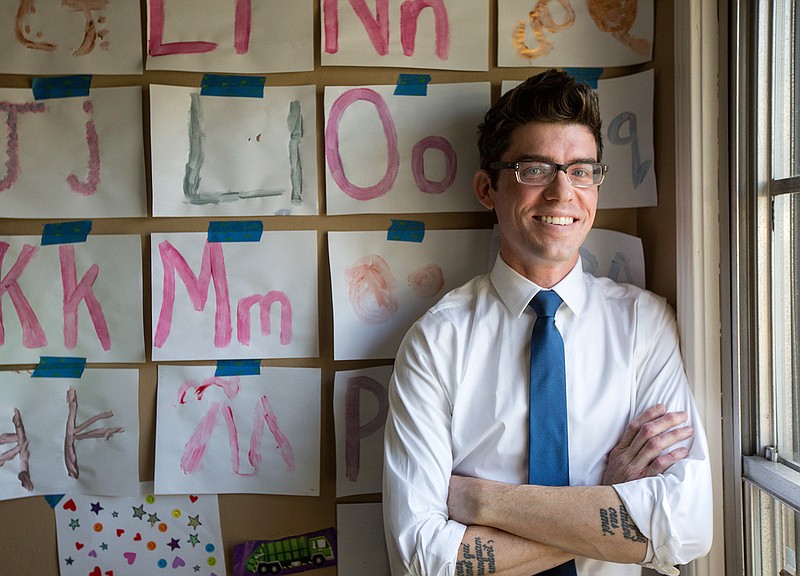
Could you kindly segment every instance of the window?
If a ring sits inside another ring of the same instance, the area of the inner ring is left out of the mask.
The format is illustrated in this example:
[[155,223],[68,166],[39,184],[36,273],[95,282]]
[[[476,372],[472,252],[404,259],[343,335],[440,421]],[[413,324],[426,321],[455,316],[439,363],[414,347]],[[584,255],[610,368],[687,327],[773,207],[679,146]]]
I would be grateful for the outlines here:
[[[731,297],[732,380],[739,383],[737,400],[741,426],[743,523],[738,532],[743,535],[745,554],[740,566],[728,567],[731,574],[796,576],[799,572],[796,557],[800,544],[800,8],[794,0],[739,1],[732,10],[731,123]],[[726,531],[726,545],[734,532]]]

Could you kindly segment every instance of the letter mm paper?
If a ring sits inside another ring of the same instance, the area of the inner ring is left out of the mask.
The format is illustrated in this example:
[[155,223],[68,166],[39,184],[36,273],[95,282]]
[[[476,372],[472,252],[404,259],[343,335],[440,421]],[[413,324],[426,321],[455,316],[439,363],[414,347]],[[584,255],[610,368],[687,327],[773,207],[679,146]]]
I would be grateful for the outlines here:
[[183,233],[155,234],[151,235],[153,360],[246,359],[308,357],[318,357],[318,321],[317,240],[315,231],[271,231],[262,233],[260,242],[208,242],[206,233]]

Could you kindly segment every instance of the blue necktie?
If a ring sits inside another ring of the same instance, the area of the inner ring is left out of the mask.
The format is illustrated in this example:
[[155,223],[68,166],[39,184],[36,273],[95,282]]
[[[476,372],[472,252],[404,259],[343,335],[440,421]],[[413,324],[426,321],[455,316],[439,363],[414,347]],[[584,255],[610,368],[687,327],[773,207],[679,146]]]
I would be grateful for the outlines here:
[[[529,460],[529,484],[552,486],[569,486],[568,437],[566,402],[566,384],[564,346],[562,338],[555,324],[555,314],[563,300],[554,291],[542,290],[537,293],[530,304],[537,317],[532,330],[530,364]],[[577,571],[573,560],[541,573],[548,576],[575,576]]]

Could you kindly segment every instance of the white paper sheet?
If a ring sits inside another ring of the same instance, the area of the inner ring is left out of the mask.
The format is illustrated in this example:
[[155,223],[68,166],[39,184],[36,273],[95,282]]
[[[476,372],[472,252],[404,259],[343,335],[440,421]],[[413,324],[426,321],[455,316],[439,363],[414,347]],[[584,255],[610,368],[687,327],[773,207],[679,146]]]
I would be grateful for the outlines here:
[[337,504],[337,516],[338,570],[340,574],[350,576],[390,576],[389,562],[386,547],[382,514],[382,505],[378,503],[365,503],[361,504]]
[[155,484],[157,493],[258,493],[319,496],[320,421],[320,370],[316,368],[261,368],[261,375],[215,377],[215,366],[165,366],[159,367],[157,417]]
[[6,0],[0,3],[0,58],[0,73],[44,75],[51,74],[140,74],[143,68],[140,9],[139,2],[112,0],[81,0],[68,2],[58,1]]
[[395,86],[343,87],[325,87],[325,132],[327,212],[331,214],[483,211],[472,190],[472,180],[479,163],[476,142],[476,128],[490,104],[490,83],[429,84],[426,96],[394,96]]
[[[655,206],[658,202],[655,170],[653,113],[654,91],[654,72],[649,70],[637,74],[609,79],[599,79],[597,88],[602,124],[604,149],[603,162],[609,165],[609,170],[601,187],[598,199],[598,208],[603,209]],[[519,85],[520,81],[503,81],[501,88],[503,93]]]
[[149,494],[109,497],[68,493],[54,506],[60,576],[106,576],[136,574],[223,576],[227,573],[220,524],[217,496],[195,495],[166,496]]
[[90,235],[84,243],[41,246],[42,236],[0,236],[0,325],[4,332],[4,338],[0,338],[0,364],[17,364],[36,363],[41,356],[62,356],[85,357],[90,362],[145,362],[143,323],[141,238],[137,235]]
[[637,74],[616,78],[599,80],[598,87],[605,148],[604,161],[610,167],[600,191],[598,208],[616,208],[654,206],[658,204],[655,168],[653,104],[654,100],[654,70],[648,70]]
[[0,466],[0,499],[6,499],[69,492],[118,495],[136,491],[138,483],[139,439],[138,400],[138,370],[124,369],[86,369],[80,378],[31,378],[31,372],[0,372],[0,435],[4,436],[2,452],[5,457],[11,449],[26,447]]
[[598,277],[608,277],[617,282],[633,284],[641,288],[645,288],[645,280],[644,257],[642,242],[640,238],[612,230],[592,229],[580,250],[584,270]]
[[4,126],[0,156],[0,216],[10,218],[52,218],[143,217],[147,215],[142,118],[141,88],[137,87],[93,88],[88,96],[35,100],[32,91],[27,89],[0,89],[0,121]]
[[153,216],[220,216],[289,214],[305,215],[318,214],[316,114],[315,86],[281,87],[264,87],[264,98],[202,96],[199,88],[150,85],[150,93],[153,189]]
[[539,67],[617,67],[649,62],[652,58],[654,19],[654,0],[642,0],[627,3],[621,8],[606,8],[607,3],[596,0],[581,1],[571,0],[499,0],[498,5],[498,67],[534,66]]
[[329,232],[332,295],[334,314],[334,360],[394,358],[405,331],[448,291],[463,284],[478,274],[486,273],[491,234],[491,230],[426,230],[424,242],[387,241],[387,232]]
[[388,407],[388,386],[393,366],[382,366],[357,370],[336,372],[334,387],[334,415],[336,436],[337,470],[337,497],[361,494],[380,493],[382,489],[383,445],[383,435]]
[[316,231],[263,232],[260,242],[207,243],[206,233],[151,234],[153,360],[318,357],[317,244]]
[[236,73],[265,73],[307,71],[313,70],[313,15],[314,3],[310,0],[271,0],[267,2],[221,2],[217,0],[147,0],[148,16],[148,58],[146,64],[147,70],[173,70]]
[[[375,66],[484,71],[488,70],[488,38],[489,0],[445,0],[429,3],[415,3],[399,0],[378,0],[374,2],[357,1],[321,0],[322,66]],[[418,8],[412,5],[428,4]]]

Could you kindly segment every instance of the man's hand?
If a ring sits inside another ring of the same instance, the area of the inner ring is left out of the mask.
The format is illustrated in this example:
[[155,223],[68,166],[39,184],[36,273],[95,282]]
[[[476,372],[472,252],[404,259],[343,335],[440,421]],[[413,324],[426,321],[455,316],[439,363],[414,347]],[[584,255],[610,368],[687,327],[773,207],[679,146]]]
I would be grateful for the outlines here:
[[662,454],[666,450],[693,435],[694,431],[690,426],[675,427],[684,423],[689,418],[685,412],[667,412],[665,405],[657,404],[642,413],[629,424],[619,443],[609,452],[607,466],[602,481],[602,485],[610,485],[657,475],[663,472],[676,462],[688,456],[688,448],[681,447]]

